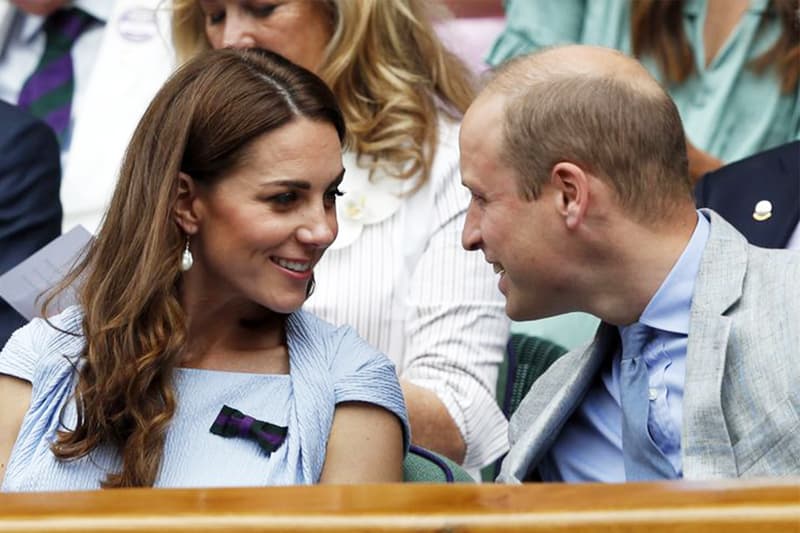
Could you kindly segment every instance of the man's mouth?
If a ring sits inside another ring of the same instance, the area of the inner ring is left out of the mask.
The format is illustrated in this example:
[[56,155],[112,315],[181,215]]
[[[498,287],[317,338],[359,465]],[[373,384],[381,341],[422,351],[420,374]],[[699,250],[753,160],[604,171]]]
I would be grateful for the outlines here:
[[499,263],[492,263],[493,268],[495,274],[505,274],[505,268]]

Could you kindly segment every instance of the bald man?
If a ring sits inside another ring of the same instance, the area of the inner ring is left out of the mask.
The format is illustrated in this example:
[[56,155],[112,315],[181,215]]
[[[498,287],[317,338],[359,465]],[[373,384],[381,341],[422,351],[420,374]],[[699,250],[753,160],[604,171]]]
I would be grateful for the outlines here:
[[609,49],[570,46],[521,57],[501,66],[465,115],[460,138],[463,183],[473,193],[463,232],[464,248],[482,251],[497,273],[509,316],[520,321],[574,311],[585,311],[603,319],[592,344],[562,356],[535,383],[510,422],[511,447],[498,481],[516,483],[527,480],[620,482],[625,480],[727,478],[800,474],[800,253],[755,248],[712,210],[695,210],[681,121],[673,101],[637,62]]

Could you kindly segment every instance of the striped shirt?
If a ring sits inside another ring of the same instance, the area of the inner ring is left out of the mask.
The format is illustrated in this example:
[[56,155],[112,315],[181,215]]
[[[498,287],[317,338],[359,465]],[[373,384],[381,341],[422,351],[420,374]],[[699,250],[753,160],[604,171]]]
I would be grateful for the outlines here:
[[376,174],[370,182],[368,170],[357,166],[354,153],[344,154],[345,178],[341,188],[345,193],[337,205],[340,228],[338,239],[315,268],[316,288],[304,308],[333,323],[352,325],[362,337],[388,355],[396,364],[400,377],[435,392],[448,410],[466,442],[465,468],[476,468],[486,465],[508,450],[507,423],[495,399],[497,374],[508,336],[509,321],[504,312],[504,300],[496,286],[496,278],[481,254],[463,250],[460,237],[470,196],[459,180],[458,123],[441,120],[438,145],[429,182],[411,196],[398,196],[412,187],[414,183]]

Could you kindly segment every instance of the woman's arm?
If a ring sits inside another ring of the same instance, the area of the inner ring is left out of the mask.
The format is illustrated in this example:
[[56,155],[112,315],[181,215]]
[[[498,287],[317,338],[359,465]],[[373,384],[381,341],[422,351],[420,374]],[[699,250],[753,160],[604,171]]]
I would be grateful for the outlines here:
[[337,405],[328,442],[325,461],[319,483],[334,484],[344,484],[398,482],[402,481],[403,443],[402,427],[399,419],[391,412],[377,405],[360,402],[345,402]]
[[30,405],[32,387],[30,383],[20,379],[5,375],[0,375],[0,484],[5,476],[6,466],[10,457],[12,449],[16,441],[24,416]]
[[705,174],[714,171],[724,165],[724,162],[710,154],[699,149],[686,139],[687,151],[689,166],[689,173],[693,183],[695,183]]
[[409,413],[414,443],[445,455],[469,468],[483,467],[507,450],[507,423],[495,397],[498,369],[503,359],[509,332],[509,321],[504,311],[504,300],[497,287],[497,278],[481,253],[464,251],[460,238],[470,195],[462,185],[458,166],[457,125],[441,121],[440,138],[432,170],[433,203],[431,209],[425,202],[414,208],[430,212],[409,212],[408,219],[431,228],[424,250],[415,265],[409,283],[407,319],[405,323],[405,346],[400,373]]
[[441,454],[460,464],[464,462],[466,451],[466,443],[458,427],[445,405],[435,392],[417,385],[405,379],[400,379],[408,411],[409,424],[413,429],[412,437],[415,444]]

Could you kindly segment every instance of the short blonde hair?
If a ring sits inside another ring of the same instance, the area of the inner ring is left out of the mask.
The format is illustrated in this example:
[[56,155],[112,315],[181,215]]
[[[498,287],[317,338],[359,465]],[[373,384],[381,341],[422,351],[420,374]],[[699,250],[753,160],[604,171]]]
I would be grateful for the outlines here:
[[[347,128],[347,145],[358,154],[359,162],[374,171],[380,169],[393,176],[406,179],[419,175],[418,187],[428,181],[438,136],[438,118],[440,111],[455,119],[465,112],[475,95],[470,72],[456,56],[446,49],[434,31],[433,21],[438,15],[439,3],[422,0],[314,0],[332,10],[333,32],[319,73],[335,94],[346,120]],[[196,0],[174,0],[172,25],[174,46],[181,62],[210,47],[206,38],[204,18]]]

